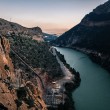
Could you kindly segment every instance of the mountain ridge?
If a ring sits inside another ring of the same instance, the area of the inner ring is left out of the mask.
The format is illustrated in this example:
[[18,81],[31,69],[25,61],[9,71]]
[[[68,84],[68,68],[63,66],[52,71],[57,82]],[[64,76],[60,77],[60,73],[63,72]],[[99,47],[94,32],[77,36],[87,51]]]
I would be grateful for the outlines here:
[[110,49],[110,0],[105,3],[97,7],[91,12],[84,17],[79,24],[69,30],[63,34],[58,38],[54,41],[52,43],[54,44],[52,45],[59,46],[73,48],[84,52],[90,55],[91,58],[96,62],[100,64],[108,70],[110,71],[110,52],[109,47]]
[[30,37],[36,40],[40,41],[44,41],[43,38],[43,33],[41,28],[37,26],[37,27],[28,28],[21,25],[17,23],[11,22],[4,19],[0,18],[0,33],[3,35],[7,35],[8,34],[9,35],[14,33],[15,34],[19,36],[20,35],[27,37]]
[[[94,18],[95,14],[94,11],[90,13],[83,18],[80,23],[63,34],[53,42],[57,44],[57,45],[69,47],[75,47],[73,46],[77,47],[75,46],[83,47],[85,48],[87,44],[89,44],[89,48],[88,49],[92,48],[91,44],[92,45],[93,45],[101,51],[100,48],[100,46],[110,46],[108,41],[110,41],[109,34],[110,36],[109,28],[110,30],[110,14],[107,10],[107,14],[97,14],[96,18],[95,16]],[[100,6],[95,9],[93,10],[99,10],[99,7],[100,7],[104,6],[104,8],[106,4],[110,6],[110,1],[109,1],[104,4]],[[101,42],[102,44],[105,40],[105,44],[102,45]],[[98,17],[100,16],[103,16],[103,18]],[[104,33],[105,35],[104,39],[103,40]],[[110,7],[106,9],[108,9],[109,11]],[[105,17],[106,15],[106,19]]]

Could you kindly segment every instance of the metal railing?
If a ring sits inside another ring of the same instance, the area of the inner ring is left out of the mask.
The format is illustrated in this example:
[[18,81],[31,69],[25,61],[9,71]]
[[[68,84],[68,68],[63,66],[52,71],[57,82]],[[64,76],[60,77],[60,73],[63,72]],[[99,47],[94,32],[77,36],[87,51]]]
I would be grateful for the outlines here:
[[37,71],[33,71],[35,70],[25,62],[18,54],[19,53],[17,53],[11,48],[10,48],[13,53],[18,57],[16,58],[19,58],[22,62],[23,63],[33,72],[35,76],[37,76],[39,80],[41,83],[42,88],[44,89],[44,85],[42,80],[40,76],[35,72]]

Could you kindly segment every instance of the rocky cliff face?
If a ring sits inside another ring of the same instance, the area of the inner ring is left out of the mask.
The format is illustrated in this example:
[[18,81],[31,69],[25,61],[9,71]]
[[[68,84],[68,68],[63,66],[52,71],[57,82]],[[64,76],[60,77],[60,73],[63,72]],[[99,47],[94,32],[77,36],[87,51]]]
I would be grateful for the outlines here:
[[[10,50],[10,46],[9,42],[5,37],[1,37],[0,40],[0,110],[15,110],[19,109],[24,110],[46,110],[46,106],[42,98],[42,92],[43,91],[39,90],[39,86],[38,84],[36,85],[30,80],[24,79],[23,76],[20,80],[20,72],[17,74],[16,74],[11,60],[9,56]],[[22,83],[21,84],[20,86],[18,82]]]
[[106,2],[105,4],[98,6],[96,9],[92,10],[94,11],[88,14],[82,19],[81,24],[87,26],[105,26],[110,25],[110,1]]
[[34,39],[39,41],[43,41],[43,35],[42,31],[40,27],[27,28],[20,25],[16,23],[10,22],[1,18],[0,19],[0,33],[4,35],[14,35],[14,34],[18,36],[21,35],[25,37],[30,37]]
[[16,106],[15,101],[14,103],[14,99],[16,99],[16,95],[11,93],[9,89],[9,85],[7,84],[8,80],[9,79],[11,83],[14,83],[15,77],[14,72],[13,65],[9,56],[10,48],[10,46],[8,40],[7,41],[4,37],[0,39],[0,108],[14,110],[14,108],[17,109]]

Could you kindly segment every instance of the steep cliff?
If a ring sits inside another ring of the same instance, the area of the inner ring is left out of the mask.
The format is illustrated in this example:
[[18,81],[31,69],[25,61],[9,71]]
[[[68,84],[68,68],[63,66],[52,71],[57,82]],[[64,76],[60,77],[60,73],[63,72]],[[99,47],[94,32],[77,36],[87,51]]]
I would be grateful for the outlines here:
[[14,99],[15,99],[17,98],[15,94],[16,93],[11,93],[11,90],[10,92],[9,87],[11,87],[11,84],[14,83],[15,79],[14,71],[13,66],[13,65],[9,56],[10,48],[9,41],[7,40],[3,37],[1,38],[0,39],[0,107],[1,109],[6,107],[6,109],[11,109],[9,110],[13,109],[11,110],[17,109],[16,105],[14,101]]
[[[9,55],[10,51],[10,46],[9,42],[5,37],[1,37],[0,40],[0,110],[15,110],[19,109],[24,110],[46,110],[46,106],[42,98],[42,91],[37,83],[36,84],[36,86],[32,81],[31,83],[32,78],[31,80],[26,79],[23,77],[19,77],[20,75],[20,71],[19,74],[17,74],[14,69],[11,59]],[[35,78],[36,79],[35,81],[37,82],[37,79]]]
[[95,57],[94,61],[96,61],[102,65],[102,66],[106,68],[110,71],[110,52],[110,19],[110,0],[107,1],[107,2],[99,6],[90,13],[85,16],[78,25],[77,25],[71,29],[66,32],[62,35],[56,40],[52,43],[59,46],[61,46],[73,48],[75,48],[79,50],[87,53],[90,54],[91,58]]

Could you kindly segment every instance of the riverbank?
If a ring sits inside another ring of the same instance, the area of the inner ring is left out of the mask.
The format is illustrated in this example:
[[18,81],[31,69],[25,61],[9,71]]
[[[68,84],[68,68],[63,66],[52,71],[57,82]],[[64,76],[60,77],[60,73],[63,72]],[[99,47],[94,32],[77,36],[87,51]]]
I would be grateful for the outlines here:
[[64,76],[63,78],[56,81],[56,83],[60,85],[61,87],[65,89],[65,93],[64,91],[65,96],[66,96],[64,100],[64,104],[62,106],[63,106],[62,108],[64,109],[61,109],[61,104],[60,106],[59,104],[59,108],[58,110],[75,110],[73,98],[72,100],[72,93],[80,84],[80,80],[81,82],[79,72],[76,72],[75,69],[71,68],[69,64],[66,63],[66,60],[65,60],[63,55],[59,53],[56,49],[52,47],[51,50],[51,51],[54,56],[56,56],[56,58],[58,62],[59,63]]
[[77,50],[84,53],[88,55],[92,61],[98,64],[103,68],[106,69],[110,74],[110,58],[109,54],[107,54],[101,53],[96,51],[83,48],[82,49],[77,47],[73,47],[75,48],[71,48]]
[[[89,56],[91,60],[95,63],[99,64],[101,67],[105,69],[110,73],[110,55],[106,53],[107,54],[103,53],[97,51],[84,48],[74,47],[69,47],[61,46],[57,46],[60,47],[67,48],[76,50],[80,52],[82,52]],[[54,46],[55,46],[55,45],[54,44]]]
[[77,51],[73,49],[57,47],[54,47],[62,54],[63,54],[67,63],[71,65],[69,66],[76,68],[74,69],[80,72],[81,82],[80,86],[73,92],[72,97],[74,100],[74,105],[76,109],[77,110],[110,110],[109,102],[110,102],[110,84],[110,74],[100,66],[95,63],[94,64],[88,56],[89,55],[84,54],[83,52]]

